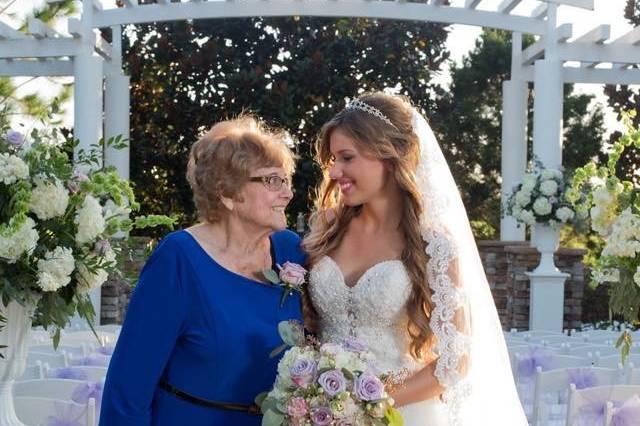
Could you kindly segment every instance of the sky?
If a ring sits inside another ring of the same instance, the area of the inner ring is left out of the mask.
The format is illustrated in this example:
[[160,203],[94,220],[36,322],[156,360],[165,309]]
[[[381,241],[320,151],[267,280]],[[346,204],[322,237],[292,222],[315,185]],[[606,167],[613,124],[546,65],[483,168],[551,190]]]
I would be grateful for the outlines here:
[[[611,39],[615,39],[632,29],[631,25],[623,18],[623,12],[626,0],[594,0],[595,11],[582,10],[574,7],[561,6],[558,11],[558,24],[569,22],[573,24],[573,33],[576,37],[587,32],[600,24],[611,24]],[[475,42],[482,30],[478,27],[459,25],[452,25],[446,46],[451,53],[451,59],[457,63],[461,62],[463,57],[475,47]],[[5,5],[12,4],[0,17],[0,20],[6,23],[12,22],[7,13],[14,13],[20,16],[24,16],[36,6],[43,4],[45,0],[0,0],[0,11]],[[596,95],[596,100],[606,106],[606,97],[603,94],[603,85],[587,84],[577,84],[575,90],[579,93],[588,93]],[[21,93],[25,93],[45,89],[48,83],[46,79],[42,78],[28,83],[21,87]],[[621,129],[612,110],[605,107],[605,124],[607,128],[607,133]],[[511,13],[525,15],[539,4],[539,0],[523,0],[520,5]],[[495,10],[502,0],[482,0],[478,7],[479,10]],[[450,80],[446,66],[435,79],[446,85]],[[464,5],[465,0],[451,0],[452,6],[460,6]],[[65,121],[72,122],[72,104],[68,108],[68,113]],[[111,7],[116,0],[101,0],[105,7]]]

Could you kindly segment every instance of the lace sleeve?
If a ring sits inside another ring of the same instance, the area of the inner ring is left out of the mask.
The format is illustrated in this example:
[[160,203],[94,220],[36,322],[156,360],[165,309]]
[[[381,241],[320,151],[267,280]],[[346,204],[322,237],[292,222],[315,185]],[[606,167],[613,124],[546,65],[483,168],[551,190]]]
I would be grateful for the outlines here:
[[427,277],[432,293],[433,308],[430,321],[430,326],[436,338],[434,351],[437,356],[435,374],[438,381],[445,388],[443,399],[449,410],[452,424],[457,424],[456,418],[461,404],[470,391],[470,386],[465,380],[468,365],[471,342],[470,335],[471,331],[466,292],[459,279],[458,263],[458,254],[455,246],[447,236],[433,231],[428,231],[425,239],[428,243],[426,251],[429,256],[427,267]]

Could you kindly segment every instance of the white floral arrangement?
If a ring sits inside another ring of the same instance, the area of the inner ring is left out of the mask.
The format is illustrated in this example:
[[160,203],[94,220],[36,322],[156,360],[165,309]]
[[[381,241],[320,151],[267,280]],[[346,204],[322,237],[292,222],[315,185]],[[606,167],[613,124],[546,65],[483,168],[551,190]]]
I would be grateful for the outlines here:
[[[640,150],[640,130],[633,128],[631,121],[632,114],[624,117],[627,133],[612,147],[606,166],[599,166],[592,162],[581,168],[576,170],[568,197],[574,204],[576,209],[589,217],[591,229],[603,239],[604,245],[592,269],[591,284],[597,286],[606,283],[610,283],[610,307],[613,313],[622,315],[625,321],[635,323],[639,322],[640,296],[640,187],[632,182],[619,179],[616,175],[616,166],[625,149],[632,146]],[[617,345],[623,347],[623,356],[629,353],[631,342],[631,335],[625,331]]]
[[281,322],[278,328],[286,346],[292,346],[284,355],[278,364],[276,381],[272,390],[257,397],[257,402],[263,414],[262,426],[301,426],[305,425],[324,426],[354,426],[358,425],[385,426],[402,426],[404,420],[386,391],[392,377],[380,375],[376,367],[376,357],[360,343],[354,340],[349,340],[339,343],[323,343],[305,340],[302,326],[298,322]]
[[[111,273],[117,272],[117,248],[110,242],[115,235],[127,235],[131,229],[160,225],[172,226],[174,220],[164,216],[142,216],[132,219],[130,214],[139,208],[129,183],[119,177],[113,168],[97,168],[97,152],[103,148],[101,143],[88,153],[80,152],[77,163],[72,162],[73,151],[78,142],[63,138],[55,129],[34,131],[28,136],[5,127],[0,129],[0,298],[5,306],[12,301],[36,307],[32,319],[44,328],[53,327],[54,346],[58,343],[61,329],[65,327],[76,312],[92,325],[94,313],[88,293],[103,284]],[[121,138],[114,138],[106,144],[119,148],[125,145]]]
[[513,190],[506,203],[506,212],[517,220],[520,224],[533,225],[537,223],[545,223],[557,229],[564,224],[571,223],[576,219],[576,212],[566,198],[566,186],[563,172],[557,169],[543,168],[541,164],[536,162],[534,168],[525,174],[522,180]]

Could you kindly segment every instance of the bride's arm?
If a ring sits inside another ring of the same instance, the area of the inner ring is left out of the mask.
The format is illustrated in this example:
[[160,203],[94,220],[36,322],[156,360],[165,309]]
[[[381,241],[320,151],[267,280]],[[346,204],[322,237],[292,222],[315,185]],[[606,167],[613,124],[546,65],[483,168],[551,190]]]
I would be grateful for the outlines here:
[[435,370],[436,360],[433,360],[411,377],[404,382],[402,386],[391,392],[391,396],[394,400],[397,407],[418,402],[440,396],[444,392],[445,388],[441,385],[435,376]]

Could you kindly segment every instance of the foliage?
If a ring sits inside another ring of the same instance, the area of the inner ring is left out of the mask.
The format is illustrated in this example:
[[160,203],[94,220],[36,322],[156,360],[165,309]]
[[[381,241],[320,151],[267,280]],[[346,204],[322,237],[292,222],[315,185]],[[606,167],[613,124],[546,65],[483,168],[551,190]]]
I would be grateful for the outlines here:
[[[591,281],[592,285],[596,286],[605,282],[610,283],[610,307],[612,312],[621,316],[626,321],[633,323],[639,321],[640,299],[640,185],[617,177],[618,165],[626,149],[630,147],[640,148],[640,130],[633,126],[634,112],[624,116],[627,131],[613,146],[606,165],[598,167],[594,161],[575,171],[573,184],[568,196],[579,212],[588,213],[591,221],[591,228],[603,238],[604,246],[593,266]],[[618,346],[622,345],[623,358],[628,355],[631,343],[629,334],[625,333],[618,342]]]
[[172,227],[174,220],[164,216],[130,218],[130,212],[140,210],[128,181],[120,179],[113,168],[96,169],[98,153],[108,146],[121,147],[124,143],[120,137],[93,145],[90,151],[78,150],[76,163],[72,163],[72,155],[79,142],[62,138],[56,128],[33,130],[29,136],[8,129],[5,125],[0,131],[0,213],[0,300],[5,307],[13,301],[22,305],[35,307],[32,320],[45,328],[53,327],[54,345],[58,343],[61,331],[76,312],[93,327],[94,312],[88,292],[102,285],[110,273],[116,273],[116,251],[109,241],[118,235],[125,235],[134,227],[166,225]]
[[125,30],[125,62],[131,77],[132,124],[131,177],[137,184],[135,190],[145,214],[169,212],[178,214],[182,225],[192,222],[195,218],[191,194],[184,176],[189,148],[202,132],[216,122],[236,115],[249,109],[270,124],[286,128],[294,137],[298,163],[294,183],[295,196],[287,211],[292,226],[299,212],[307,213],[311,206],[311,192],[320,176],[320,171],[313,161],[315,138],[322,124],[343,107],[347,97],[352,97],[361,91],[397,87],[399,92],[407,94],[430,115],[435,109],[434,99],[442,95],[442,89],[431,82],[434,72],[439,69],[448,56],[444,48],[447,32],[442,25],[420,22],[405,22],[386,20],[306,18],[224,19],[141,25]]

